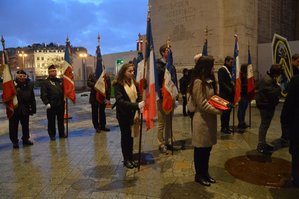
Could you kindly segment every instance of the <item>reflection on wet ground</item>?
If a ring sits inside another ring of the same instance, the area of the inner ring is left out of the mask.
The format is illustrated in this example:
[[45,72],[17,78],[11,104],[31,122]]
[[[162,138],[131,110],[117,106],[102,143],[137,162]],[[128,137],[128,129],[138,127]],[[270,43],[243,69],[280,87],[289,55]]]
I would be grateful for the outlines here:
[[[271,156],[267,157],[256,153],[258,125],[260,120],[258,111],[253,107],[252,112],[252,127],[242,134],[237,133],[227,136],[218,135],[218,142],[213,148],[210,161],[210,173],[218,182],[210,187],[204,187],[194,182],[193,149],[191,145],[190,117],[183,117],[181,105],[176,110],[173,124],[175,144],[182,149],[166,154],[160,154],[156,137],[156,128],[147,132],[143,131],[142,144],[141,165],[140,169],[127,170],[123,168],[122,158],[120,146],[120,133],[115,114],[115,110],[107,109],[107,123],[111,131],[98,133],[92,128],[90,106],[86,97],[78,100],[77,104],[69,104],[69,114],[72,118],[69,122],[69,137],[65,139],[58,138],[54,141],[50,141],[46,129],[47,123],[44,107],[38,98],[38,112],[30,119],[31,138],[34,142],[33,147],[24,147],[20,144],[20,149],[14,151],[7,135],[6,118],[1,118],[0,141],[0,198],[149,198],[272,198],[299,198],[299,189],[294,188],[288,181],[290,170],[290,156],[287,148],[279,148]],[[281,107],[281,103],[276,111],[274,119],[271,124],[267,137],[270,143],[280,136],[280,129],[279,118]],[[259,173],[262,168],[264,172],[269,172],[269,176],[277,180],[281,177],[280,185],[269,183],[265,186],[260,182],[267,178]],[[138,160],[138,137],[134,144],[134,157]],[[244,178],[244,174],[251,177],[250,180]],[[0,113],[4,115],[4,109],[0,109]]]

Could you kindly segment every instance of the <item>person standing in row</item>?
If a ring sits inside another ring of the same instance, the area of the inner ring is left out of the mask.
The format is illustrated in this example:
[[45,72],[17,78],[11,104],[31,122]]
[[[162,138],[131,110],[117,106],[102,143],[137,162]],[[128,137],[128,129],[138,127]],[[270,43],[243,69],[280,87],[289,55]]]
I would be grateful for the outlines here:
[[[233,104],[234,96],[234,83],[232,79],[231,71],[233,63],[233,57],[229,56],[225,57],[224,65],[218,70],[219,92],[219,96]],[[229,109],[225,111],[224,110],[221,116],[221,133],[225,135],[226,134],[231,134],[232,130],[230,130],[229,125],[231,109]]]
[[210,183],[215,183],[216,181],[210,176],[208,171],[210,154],[213,145],[217,144],[217,114],[221,114],[223,112],[213,107],[208,101],[216,92],[216,86],[213,69],[214,67],[214,59],[210,56],[201,56],[195,66],[192,73],[191,84],[190,82],[189,92],[196,108],[193,118],[192,123],[193,126],[192,131],[192,144],[194,147],[194,154],[195,178],[195,182],[197,182],[204,186],[210,186]]
[[30,81],[27,76],[26,72],[24,70],[20,70],[16,72],[16,76],[15,85],[17,93],[18,105],[9,121],[9,135],[10,139],[13,144],[13,148],[19,148],[18,130],[19,122],[21,123],[22,129],[22,135],[23,145],[25,146],[29,145],[33,145],[33,142],[29,140],[30,137],[29,132],[29,116],[35,114],[36,112],[36,102],[34,92],[33,90],[34,86]]
[[125,63],[121,68],[118,74],[116,79],[113,83],[115,93],[116,105],[116,116],[119,123],[121,134],[121,146],[124,162],[124,166],[132,170],[134,167],[138,167],[138,165],[133,159],[133,138],[136,132],[135,131],[139,131],[140,126],[139,116],[138,112],[143,110],[144,105],[144,101],[141,101],[141,97],[139,93],[138,88],[134,79],[134,67],[132,63]]
[[[169,49],[167,44],[165,44],[160,47],[159,51],[162,57],[159,59],[157,59],[156,63],[158,74],[158,85],[161,89],[158,95],[159,95],[159,100],[157,101],[158,119],[158,130],[157,137],[159,145],[159,150],[162,154],[167,152],[167,150],[172,150],[172,147],[170,139],[171,139],[172,127],[173,111],[175,104],[175,102],[173,102],[173,107],[171,112],[167,113],[163,110],[162,106],[163,98],[162,93],[162,89],[164,78],[167,60],[168,60],[168,53]],[[169,72],[175,75],[171,77],[173,82],[176,86],[177,88],[177,81],[175,65],[174,67],[173,64],[171,68],[172,72],[173,73]]]
[[56,134],[56,118],[57,118],[59,137],[61,138],[65,138],[66,136],[64,132],[64,96],[62,84],[62,81],[56,77],[57,75],[57,70],[55,65],[50,65],[48,68],[48,76],[41,86],[41,98],[43,102],[46,106],[47,111],[48,127],[48,133],[51,140],[53,141],[57,138],[55,138]]
[[247,72],[248,64],[243,64],[242,63],[240,72],[241,84],[241,94],[240,92],[241,97],[239,102],[238,103],[238,110],[237,114],[238,120],[238,126],[239,132],[244,132],[244,131],[248,126],[245,121],[246,110],[248,106],[249,102],[247,90],[248,90],[247,87],[248,86],[247,81]]
[[107,74],[105,78],[106,88],[106,95],[102,102],[99,102],[96,98],[96,92],[97,92],[94,87],[97,81],[95,73],[91,73],[93,74],[90,74],[87,82],[88,87],[92,90],[90,92],[89,103],[91,104],[92,116],[92,121],[94,128],[98,134],[99,133],[102,131],[110,131],[110,129],[106,127],[106,113],[105,115],[106,101],[110,101],[110,93],[111,83],[110,79],[108,75]]
[[183,103],[182,108],[183,106],[183,114],[184,116],[188,116],[186,109],[187,101],[187,91],[189,83],[189,77],[188,72],[189,72],[187,68],[184,68],[183,71],[183,76],[184,77],[180,78],[179,82],[180,86],[180,91],[182,95]]
[[281,89],[277,79],[283,72],[282,66],[278,64],[273,64],[271,67],[269,72],[259,80],[258,85],[258,91],[256,97],[256,105],[260,112],[261,122],[259,128],[258,140],[257,151],[264,154],[269,154],[273,151],[273,147],[266,143],[266,135],[271,122],[274,115],[276,105],[279,103],[279,99],[281,91]]
[[[288,145],[289,141],[289,126],[285,124],[287,123],[286,118],[287,118],[286,115],[288,115],[288,112],[286,112],[284,105],[283,106],[280,117],[281,129],[280,145],[283,147]],[[292,60],[291,65],[292,63],[293,76],[298,75],[299,73],[299,54],[295,54],[292,56]],[[288,93],[288,87],[290,86],[287,86],[286,90]]]
[[288,125],[290,142],[289,151],[292,157],[292,180],[293,184],[297,187],[299,187],[299,135],[298,130],[299,112],[299,108],[298,104],[299,100],[299,75],[294,75],[296,76],[293,76],[289,84],[288,94],[285,101],[284,106],[286,112],[285,119],[285,120],[287,127]]

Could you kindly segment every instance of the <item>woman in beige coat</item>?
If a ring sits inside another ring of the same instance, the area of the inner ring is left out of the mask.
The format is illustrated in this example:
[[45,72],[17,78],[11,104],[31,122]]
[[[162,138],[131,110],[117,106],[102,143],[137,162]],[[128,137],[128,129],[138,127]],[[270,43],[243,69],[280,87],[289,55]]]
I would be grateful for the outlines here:
[[196,173],[195,176],[195,181],[205,186],[210,186],[210,183],[215,183],[216,181],[210,176],[208,172],[208,168],[210,153],[212,147],[217,141],[217,119],[216,114],[221,114],[221,111],[215,108],[208,103],[208,99],[213,96],[216,90],[216,85],[213,73],[214,59],[209,56],[202,56],[197,62],[193,70],[191,82],[189,90],[190,94],[192,97],[193,102],[196,106],[196,110],[192,121],[193,125],[192,134],[192,144],[194,147],[194,164]]

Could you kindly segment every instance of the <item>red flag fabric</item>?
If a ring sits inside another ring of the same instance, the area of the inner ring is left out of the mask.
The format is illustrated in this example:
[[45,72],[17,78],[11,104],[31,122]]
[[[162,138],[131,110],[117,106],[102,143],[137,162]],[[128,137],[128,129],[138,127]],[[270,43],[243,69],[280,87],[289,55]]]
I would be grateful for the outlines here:
[[18,103],[17,97],[16,94],[17,94],[14,83],[9,66],[6,64],[5,59],[5,49],[2,54],[2,58],[3,74],[3,94],[2,98],[4,103],[6,104],[6,108],[7,118],[11,118],[12,117],[14,113],[14,109],[17,107]]
[[73,69],[71,65],[71,47],[69,39],[67,37],[65,52],[64,58],[65,60],[63,64],[63,85],[64,93],[65,97],[69,98],[74,104],[76,100],[75,89],[74,80]]
[[64,64],[63,81],[64,95],[67,97],[74,103],[76,102],[75,88],[74,81],[73,69],[71,65],[67,62],[65,60]]

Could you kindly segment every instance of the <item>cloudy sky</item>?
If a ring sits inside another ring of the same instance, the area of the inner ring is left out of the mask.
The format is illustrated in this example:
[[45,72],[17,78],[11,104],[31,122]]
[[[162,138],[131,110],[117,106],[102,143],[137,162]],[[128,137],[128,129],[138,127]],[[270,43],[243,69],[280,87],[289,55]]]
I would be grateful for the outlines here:
[[127,51],[132,50],[136,50],[136,41],[139,33],[144,34],[146,30],[146,20],[148,0],[0,0],[0,35],[4,36],[6,43],[6,47],[21,47],[37,43],[48,43],[52,42],[60,44],[65,44],[67,34],[73,46],[82,46],[87,48],[89,53],[94,55],[96,50],[98,33],[100,33],[101,39],[101,50],[103,54]]

